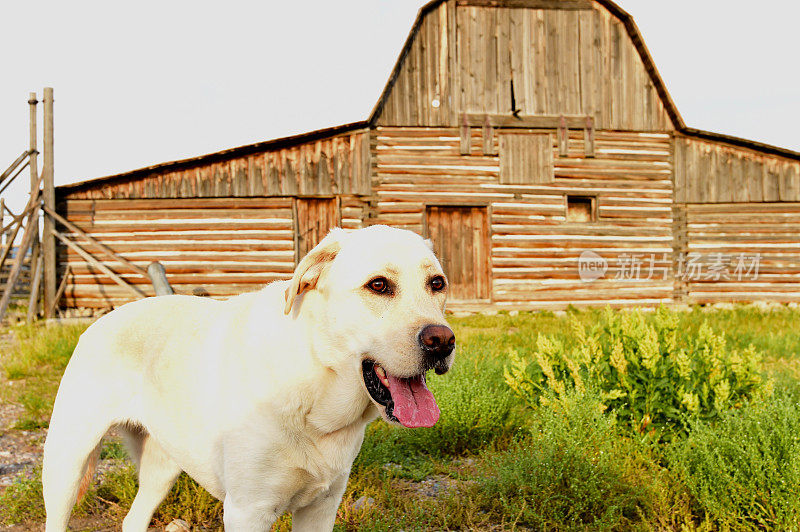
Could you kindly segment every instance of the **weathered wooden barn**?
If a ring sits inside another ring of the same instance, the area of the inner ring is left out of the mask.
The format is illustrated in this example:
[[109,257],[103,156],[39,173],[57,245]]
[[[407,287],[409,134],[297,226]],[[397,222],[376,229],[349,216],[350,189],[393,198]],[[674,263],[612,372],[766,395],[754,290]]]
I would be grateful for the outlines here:
[[[256,289],[269,281],[289,277],[297,260],[334,224],[351,229],[382,222],[432,237],[451,281],[451,310],[563,308],[568,305],[644,305],[749,300],[800,301],[800,153],[687,127],[674,105],[632,18],[610,0],[433,0],[420,11],[391,76],[370,117],[365,121],[58,187],[58,211],[80,229],[140,267],[160,260],[177,292],[223,296]],[[133,296],[71,248],[60,248],[60,275],[70,266],[63,306],[108,307],[126,302]],[[121,263],[106,262],[123,279],[147,292],[147,280]],[[81,244],[87,252],[102,254],[97,245]]]

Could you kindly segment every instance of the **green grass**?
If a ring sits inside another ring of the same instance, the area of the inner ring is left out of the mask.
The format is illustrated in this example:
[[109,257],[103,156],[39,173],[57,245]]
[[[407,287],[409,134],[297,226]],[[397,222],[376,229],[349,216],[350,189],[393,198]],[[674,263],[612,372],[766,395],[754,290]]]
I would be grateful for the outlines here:
[[19,341],[19,345],[9,353],[3,354],[2,361],[2,370],[6,378],[14,382],[14,386],[0,388],[0,400],[17,403],[24,408],[24,414],[15,427],[22,430],[30,430],[47,427],[55,396],[60,379],[79,337],[88,325],[45,326],[41,324],[20,326],[13,329]]
[[572,394],[555,409],[539,409],[532,413],[530,430],[506,450],[487,454],[475,479],[478,505],[498,521],[513,520],[539,530],[553,529],[564,530],[629,530],[657,517],[657,502],[668,490],[659,477],[658,471],[641,446],[630,440],[617,424],[614,416],[601,412],[599,397],[591,394]]
[[[531,407],[515,396],[504,382],[503,369],[513,348],[521,357],[532,357],[539,332],[571,345],[573,330],[563,313],[521,313],[451,319],[459,344],[454,370],[443,376],[430,375],[429,384],[443,413],[434,429],[407,430],[390,427],[381,421],[370,424],[337,518],[336,530],[434,530],[487,528],[549,530],[749,530],[797,528],[800,510],[800,310],[782,307],[766,310],[749,305],[722,310],[694,309],[679,313],[680,342],[690,342],[705,320],[714,331],[724,333],[729,347],[740,351],[751,344],[764,354],[763,368],[777,379],[775,396],[763,404],[745,404],[722,415],[719,421],[693,424],[688,436],[659,444],[597,408],[598,396],[590,390],[541,407]],[[4,358],[4,373],[15,385],[5,388],[3,399],[23,405],[25,413],[16,428],[30,429],[46,425],[58,381],[82,327],[59,328],[27,327],[19,329],[20,349]],[[159,509],[154,522],[161,525],[179,517],[199,526],[220,527],[221,505],[184,474]],[[121,466],[91,491],[79,511],[118,524],[135,495],[136,479],[132,466]],[[41,522],[41,486],[37,479],[21,480],[0,496],[0,522]],[[119,442],[109,442],[102,448],[101,457],[123,460],[126,454]],[[571,311],[583,325],[598,322],[602,310]],[[286,515],[273,529],[290,531],[291,519]],[[355,502],[363,496],[372,499],[372,505],[356,509]],[[437,496],[431,496],[431,486],[438,486]]]

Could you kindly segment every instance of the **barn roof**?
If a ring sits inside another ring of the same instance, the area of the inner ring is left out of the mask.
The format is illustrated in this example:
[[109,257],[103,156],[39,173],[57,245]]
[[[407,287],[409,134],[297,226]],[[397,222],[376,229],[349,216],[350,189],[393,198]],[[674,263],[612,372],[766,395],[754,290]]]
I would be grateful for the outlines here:
[[327,138],[369,127],[369,121],[360,121],[333,127],[320,129],[305,133],[241,146],[190,158],[161,163],[118,174],[81,181],[56,187],[60,191],[66,193],[115,182],[133,179],[137,177],[147,175],[157,171],[171,171],[221,161],[232,158],[245,156],[264,151],[280,149]]
[[[313,131],[307,133],[270,140],[237,147],[191,158],[162,163],[114,175],[86,180],[56,187],[61,192],[66,193],[94,187],[121,180],[126,180],[149,174],[156,171],[181,169],[273,149],[288,147],[369,127],[375,124],[400,73],[403,62],[409,51],[425,16],[447,0],[432,0],[420,8],[388,80],[377,102],[366,120]],[[686,136],[706,140],[721,142],[771,155],[800,160],[800,152],[738,137],[687,127],[668,91],[639,30],[631,15],[611,0],[593,0],[604,7],[622,23],[635,47],[676,131]],[[486,0],[487,5],[499,7],[519,7],[521,0]],[[572,0],[560,0],[568,3]]]

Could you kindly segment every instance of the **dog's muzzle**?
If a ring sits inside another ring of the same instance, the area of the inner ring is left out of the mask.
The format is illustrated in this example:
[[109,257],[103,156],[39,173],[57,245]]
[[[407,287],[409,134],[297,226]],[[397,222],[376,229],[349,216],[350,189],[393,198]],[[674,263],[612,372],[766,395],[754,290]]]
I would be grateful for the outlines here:
[[444,325],[428,325],[419,332],[418,341],[423,353],[426,365],[434,368],[437,374],[443,374],[449,369],[446,360],[453,352],[455,345],[455,336],[452,330],[448,327]]

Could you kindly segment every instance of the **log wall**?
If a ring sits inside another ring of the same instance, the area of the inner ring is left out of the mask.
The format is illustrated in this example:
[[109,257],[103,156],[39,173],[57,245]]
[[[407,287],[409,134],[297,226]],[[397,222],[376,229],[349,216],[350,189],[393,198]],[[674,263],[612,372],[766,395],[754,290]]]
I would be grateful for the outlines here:
[[[444,205],[486,206],[491,219],[491,308],[563,308],[568,305],[639,304],[651,305],[672,300],[673,286],[671,264],[673,249],[670,138],[667,134],[596,132],[594,159],[585,157],[582,132],[570,132],[567,157],[558,157],[558,146],[553,142],[554,178],[552,184],[500,185],[499,157],[484,155],[481,128],[471,128],[471,155],[460,156],[460,137],[458,128],[378,128],[375,133],[377,196],[374,215],[377,222],[425,233],[424,216],[427,206]],[[595,196],[599,218],[593,223],[566,223],[566,195]],[[578,274],[578,259],[582,252],[592,249],[608,261],[609,270],[605,278],[583,283]],[[617,272],[635,259],[649,268],[651,255],[656,274],[647,280],[647,270],[637,279],[613,279]],[[477,308],[474,304],[451,303],[450,308]],[[548,132],[534,129],[534,135]]]
[[767,300],[783,302],[800,301],[800,203],[744,203],[692,204],[684,205],[686,220],[684,256],[681,266],[690,303],[709,303],[723,301],[748,301]]
[[[216,297],[224,297],[258,289],[271,281],[290,278],[295,266],[294,198],[245,198],[102,200],[68,200],[58,208],[69,221],[128,260],[144,268],[152,261],[159,261],[165,266],[167,277],[177,294],[201,293]],[[131,300],[131,294],[68,248],[59,246],[59,276],[69,263],[71,271],[62,305],[70,307],[115,307]],[[153,292],[148,280],[107,258],[100,250],[61,227],[76,243],[103,261],[124,279],[149,295]],[[353,229],[362,226],[362,201],[354,197],[341,197],[342,226]]]
[[[380,126],[457,126],[462,113],[541,115],[577,115],[594,117],[598,129],[670,131],[674,126],[636,47],[623,22],[597,3],[583,2],[560,2],[567,8],[555,8],[559,2],[539,2],[539,8],[489,7],[493,3],[469,0],[450,0],[426,12],[402,57],[377,120]],[[544,4],[555,9],[541,9]]]
[[273,150],[265,150],[250,154],[190,165],[178,164],[137,173],[129,178],[121,177],[103,185],[68,192],[69,199],[200,198],[222,197],[309,196],[340,194],[370,194],[369,131],[360,131]]

